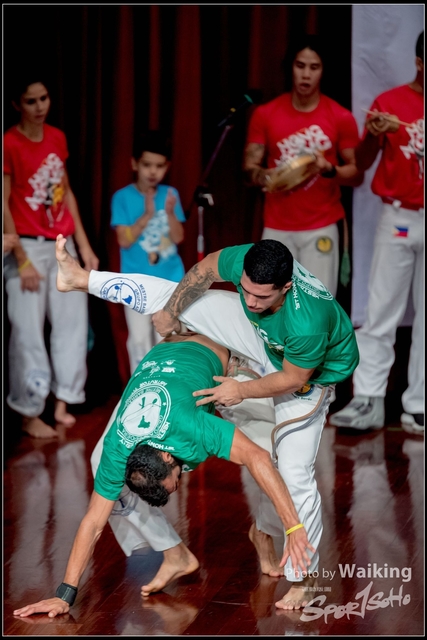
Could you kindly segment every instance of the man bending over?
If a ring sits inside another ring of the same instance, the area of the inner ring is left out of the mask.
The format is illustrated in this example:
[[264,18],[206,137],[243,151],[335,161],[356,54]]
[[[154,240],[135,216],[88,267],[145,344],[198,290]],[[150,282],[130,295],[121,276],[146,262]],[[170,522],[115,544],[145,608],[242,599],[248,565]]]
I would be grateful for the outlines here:
[[[23,617],[36,613],[48,613],[50,617],[68,612],[76,597],[79,581],[93,553],[96,544],[126,483],[129,488],[154,508],[165,505],[171,493],[177,490],[182,472],[193,469],[210,456],[220,457],[246,467],[273,503],[287,533],[287,541],[280,564],[283,568],[289,557],[296,573],[305,572],[310,564],[308,550],[315,552],[299,519],[286,486],[272,463],[270,455],[251,441],[231,423],[214,415],[215,409],[213,402],[196,407],[192,392],[201,383],[208,386],[214,376],[222,376],[226,373],[229,357],[229,351],[203,335],[189,334],[171,336],[151,350],[134,372],[111,418],[103,438],[102,454],[95,478],[94,489],[87,512],[80,525],[75,538],[62,584],[57,589],[56,596],[15,610],[14,614]],[[161,589],[179,576],[190,573],[198,568],[198,561],[182,542],[164,551],[164,561],[153,581],[142,587],[142,595],[146,596]],[[66,243],[58,240],[58,252],[64,260],[60,262],[60,269],[74,268],[72,256],[60,254]],[[143,527],[150,529],[149,518]]]

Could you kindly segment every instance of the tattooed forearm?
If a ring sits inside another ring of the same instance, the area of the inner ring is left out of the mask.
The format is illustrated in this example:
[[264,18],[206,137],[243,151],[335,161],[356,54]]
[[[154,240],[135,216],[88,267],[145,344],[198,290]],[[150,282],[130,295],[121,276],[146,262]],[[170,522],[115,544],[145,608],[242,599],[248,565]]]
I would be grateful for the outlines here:
[[265,182],[265,170],[262,166],[265,152],[265,147],[263,144],[249,143],[246,148],[243,168],[249,181],[253,184],[260,186],[264,186]]
[[181,312],[190,305],[206,291],[208,290],[212,283],[217,280],[215,273],[212,269],[201,270],[198,265],[194,265],[185,275],[166,304],[164,308],[173,318],[178,318]]

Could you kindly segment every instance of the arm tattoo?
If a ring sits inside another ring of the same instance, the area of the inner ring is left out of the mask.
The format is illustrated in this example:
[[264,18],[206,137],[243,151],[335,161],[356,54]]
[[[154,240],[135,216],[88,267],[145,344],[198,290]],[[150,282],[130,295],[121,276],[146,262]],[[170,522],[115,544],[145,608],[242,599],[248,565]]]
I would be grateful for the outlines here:
[[263,144],[253,143],[247,147],[245,159],[246,173],[251,183],[260,186],[264,186],[264,178],[265,170],[262,166],[265,151],[265,147]]
[[181,312],[190,305],[206,291],[216,279],[214,271],[211,268],[204,272],[200,271],[199,265],[195,264],[185,275],[166,304],[164,308],[173,318],[178,318]]

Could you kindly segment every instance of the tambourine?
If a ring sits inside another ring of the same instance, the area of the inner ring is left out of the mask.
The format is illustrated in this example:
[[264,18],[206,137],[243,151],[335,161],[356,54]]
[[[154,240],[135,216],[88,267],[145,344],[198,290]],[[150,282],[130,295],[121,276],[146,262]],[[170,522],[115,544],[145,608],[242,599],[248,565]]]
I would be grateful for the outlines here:
[[270,193],[277,192],[288,191],[296,187],[301,185],[318,172],[316,165],[316,156],[313,154],[306,154],[298,157],[288,162],[284,163],[272,172],[266,175],[266,179],[265,190]]

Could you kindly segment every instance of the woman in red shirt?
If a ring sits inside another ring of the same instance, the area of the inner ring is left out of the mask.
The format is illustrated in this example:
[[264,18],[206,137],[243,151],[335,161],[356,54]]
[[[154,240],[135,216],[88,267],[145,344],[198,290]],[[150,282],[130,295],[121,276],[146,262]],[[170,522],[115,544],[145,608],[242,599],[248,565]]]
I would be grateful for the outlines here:
[[[12,102],[20,117],[19,123],[4,134],[4,233],[18,234],[19,238],[12,251],[5,257],[5,273],[9,320],[11,324],[9,351],[10,385],[7,404],[23,417],[23,430],[33,437],[47,438],[57,436],[57,431],[40,419],[47,397],[51,391],[55,397],[54,420],[70,428],[75,422],[74,416],[67,411],[67,404],[82,403],[85,399],[84,387],[87,375],[86,365],[88,322],[87,294],[78,293],[70,302],[56,289],[55,239],[59,232],[69,237],[76,257],[75,241],[86,269],[96,269],[99,261],[92,250],[82,224],[75,196],[70,187],[65,165],[68,154],[66,138],[63,132],[45,123],[50,107],[49,91],[37,72],[24,78]],[[51,327],[49,350],[45,343],[45,321],[47,317]]]

